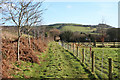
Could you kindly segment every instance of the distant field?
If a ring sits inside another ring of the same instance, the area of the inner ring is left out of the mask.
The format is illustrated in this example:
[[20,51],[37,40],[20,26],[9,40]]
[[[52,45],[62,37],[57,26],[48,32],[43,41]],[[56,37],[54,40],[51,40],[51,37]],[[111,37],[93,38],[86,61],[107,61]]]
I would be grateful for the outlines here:
[[[111,47],[115,45],[116,47],[119,46],[120,46],[120,42],[104,42],[104,46],[107,47]],[[85,46],[89,46],[90,44],[89,42],[81,42],[79,43],[81,47]],[[96,46],[99,47],[97,46],[102,46],[102,42],[96,42]],[[92,42],[91,42],[91,45],[95,44]],[[115,43],[115,44],[114,45],[114,43]]]
[[63,27],[59,30],[64,31],[65,31],[69,30],[75,32],[76,31],[90,33],[88,32],[96,31],[96,28],[92,28],[92,29],[89,27],[85,27],[73,26],[65,26]]

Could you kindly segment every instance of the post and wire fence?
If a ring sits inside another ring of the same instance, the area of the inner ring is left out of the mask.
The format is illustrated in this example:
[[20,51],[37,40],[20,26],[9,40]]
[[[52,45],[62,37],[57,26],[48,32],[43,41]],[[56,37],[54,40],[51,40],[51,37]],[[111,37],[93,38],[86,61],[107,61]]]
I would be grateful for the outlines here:
[[[86,66],[87,66],[87,67],[90,71],[96,75],[98,75],[96,76],[100,79],[104,79],[102,78],[112,80],[112,79],[116,79],[120,80],[118,78],[118,74],[116,69],[118,69],[118,65],[117,64],[116,66],[117,62],[116,63],[112,63],[115,62],[111,57],[106,55],[106,53],[105,55],[103,50],[102,52],[102,48],[98,50],[97,51],[97,47],[96,49],[93,48],[92,50],[92,45],[90,45],[92,44],[88,45],[81,43],[74,43],[76,42],[71,43],[61,42],[63,48],[69,51],[78,59]],[[114,70],[116,71],[113,71]]]

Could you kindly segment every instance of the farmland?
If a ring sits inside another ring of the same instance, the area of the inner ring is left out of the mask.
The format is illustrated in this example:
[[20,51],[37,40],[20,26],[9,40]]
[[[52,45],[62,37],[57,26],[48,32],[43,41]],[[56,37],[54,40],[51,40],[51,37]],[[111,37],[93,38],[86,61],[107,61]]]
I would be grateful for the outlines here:
[[[0,68],[0,79],[7,80],[22,80],[42,80],[46,79],[55,80],[64,80],[68,79],[73,80],[101,80],[105,79],[110,80],[120,80],[120,49],[119,51],[120,45],[120,28],[117,28],[116,23],[115,16],[112,16],[116,9],[112,8],[110,2],[110,5],[102,3],[102,6],[100,2],[96,3],[92,2],[85,4],[86,3],[70,2],[65,2],[61,1],[55,2],[37,1],[32,0],[28,1],[23,0],[18,2],[14,1],[6,0],[0,3],[0,8],[2,12],[1,14],[0,31],[1,35],[0,39],[1,43],[0,45],[1,51],[0,59],[1,63]],[[109,14],[111,15],[105,15],[102,13]],[[108,5],[110,7],[105,7]],[[105,18],[109,20],[105,20]]]
[[[4,61],[3,69],[7,72],[3,72],[5,75],[5,73],[9,73],[8,75],[12,77],[13,78],[30,78],[28,79],[35,78],[39,79],[46,78],[86,78],[91,80],[94,78],[100,79],[107,78],[107,80],[109,76],[107,75],[109,74],[108,67],[109,66],[108,62],[108,58],[111,57],[112,57],[112,61],[113,69],[112,77],[115,79],[117,79],[120,71],[119,72],[120,66],[119,68],[120,61],[118,61],[119,53],[119,48],[115,48],[118,46],[119,46],[119,42],[104,42],[104,47],[99,47],[102,46],[102,42],[96,42],[96,47],[93,46],[94,43],[92,42],[80,42],[79,45],[79,54],[77,57],[77,48],[76,48],[78,44],[76,42],[76,46],[74,46],[75,51],[73,53],[73,45],[72,47],[73,42],[69,43],[69,45],[72,44],[69,47],[69,50],[66,42],[66,47],[64,48],[57,42],[47,40],[47,37],[44,42],[40,39],[42,38],[34,38],[34,40],[32,35],[30,36],[31,40],[31,47],[28,46],[28,38],[27,40],[28,35],[27,34],[23,34],[21,38],[21,45],[20,50],[22,53],[20,58],[21,58],[20,62],[16,61],[15,50],[16,52],[16,45],[17,45],[15,41],[17,38],[16,30],[14,34],[10,32],[15,30],[13,29],[7,29],[5,28],[2,35],[4,48],[2,48],[3,52],[3,63]],[[93,74],[91,70],[92,68],[92,64],[90,56],[90,52],[89,45],[92,44],[92,51],[94,51],[95,57],[95,69],[94,71],[95,75]],[[82,49],[84,49],[85,57],[84,63],[82,63],[83,56],[82,53]],[[10,63],[10,67],[12,64],[12,68],[7,69],[8,63]],[[46,45],[45,41],[48,42],[48,48]],[[87,29],[85,26],[83,30],[85,30]],[[27,48],[25,48],[21,47],[23,46]],[[65,27],[64,25],[63,29]],[[5,51],[9,50],[8,51],[8,52]],[[6,65],[7,63],[7,67]]]
[[47,78],[75,78],[73,79],[82,78],[87,78],[88,80],[94,78],[94,76],[88,71],[87,71],[83,65],[81,65],[80,61],[76,59],[72,54],[71,56],[71,53],[63,48],[59,45],[57,44],[59,43],[51,42],[49,45],[49,47],[47,51],[45,52],[47,53],[40,53],[42,54],[37,56],[39,57],[41,61],[40,60],[40,65],[39,65],[35,63],[31,64],[33,63],[28,62],[20,61],[20,63],[14,63],[14,66],[18,68],[19,69],[21,70],[17,71],[13,71],[12,76],[14,76],[14,78],[31,78],[32,80],[32,76],[34,78],[40,78],[38,79]]
[[90,27],[85,27],[73,26],[65,26],[61,28],[61,31],[65,31],[69,30],[75,32],[76,31],[89,33],[93,31],[96,31],[96,28],[90,29]]
[[[69,30],[73,32],[77,32],[76,31],[80,32],[89,33],[93,34],[99,34],[97,33],[96,33],[97,29],[99,29],[100,25],[101,24],[95,25],[84,25],[80,24],[66,23],[62,23],[56,24],[58,23],[55,24],[47,25],[47,27],[55,28],[60,30],[61,31],[69,31]],[[102,29],[108,30],[106,29],[112,28],[112,27],[108,25],[104,25],[104,27]],[[96,32],[95,33],[91,33],[94,32]]]
[[[113,67],[112,78],[117,79],[118,79],[120,71],[120,65],[119,67],[120,61],[118,61],[119,59],[119,55],[120,51],[119,53],[119,48],[109,48],[105,47],[107,48],[103,47],[105,48],[92,47],[92,51],[94,51],[95,59],[95,73],[99,79],[101,79],[105,78],[105,79],[109,78],[108,73],[109,75],[109,65],[108,58],[112,58],[112,65]],[[83,54],[82,49],[84,49],[84,52],[85,56],[84,54],[85,60],[84,60],[85,62],[84,63],[89,70],[91,71],[92,67],[92,63],[90,55],[90,48],[87,46],[79,46],[79,52],[77,57],[77,49],[75,45],[74,47],[74,53],[73,53],[76,57],[82,61],[83,57]],[[67,49],[72,52],[73,52],[73,46],[65,46],[66,48]],[[69,43],[69,45],[72,44],[74,43]]]
[[[20,62],[15,61],[15,60],[11,63],[13,66],[12,70],[9,71],[11,77],[12,76],[14,78],[27,78],[31,79],[34,78],[38,79],[47,78],[74,78],[72,79],[79,78],[86,78],[91,80],[94,78],[100,79],[105,78],[109,79],[108,78],[109,71],[107,70],[109,69],[108,66],[109,66],[108,62],[108,58],[111,57],[112,57],[113,64],[113,78],[117,79],[119,74],[118,73],[120,66],[119,68],[120,61],[118,61],[119,52],[118,48],[111,48],[111,46],[114,46],[114,42],[104,42],[105,47],[102,48],[98,47],[102,45],[102,43],[100,42],[96,42],[97,47],[92,46],[92,51],[94,51],[95,55],[95,75],[91,72],[91,68],[92,68],[90,56],[89,42],[83,42],[79,43],[79,54],[77,57],[77,50],[76,48],[78,44],[76,42],[75,50],[73,54],[73,46],[69,46],[69,47],[72,47],[68,49],[67,42],[66,44],[65,42],[66,46],[64,49],[58,42],[52,42],[50,41],[49,43],[46,51],[41,51],[45,48],[40,47],[45,45],[40,39],[36,40],[38,39],[33,40],[31,39],[31,45],[32,47],[34,43],[36,47],[35,51],[34,48],[34,47],[29,48],[27,45],[28,40],[24,38],[28,36],[27,34],[24,34],[21,39],[22,40],[21,43],[22,46],[26,46],[26,48],[24,50],[21,46],[21,51],[23,51]],[[4,45],[8,45],[11,46],[10,48],[3,47],[3,59],[5,58],[6,60],[9,59],[15,58],[15,56],[9,58],[8,54],[6,58],[5,50],[8,49],[9,51],[7,52],[11,52],[11,49],[16,50],[16,49],[12,47],[17,46],[15,42],[14,44],[10,43],[8,44],[4,42],[4,40],[8,39],[9,42],[16,40],[16,34],[12,35],[9,31],[6,35],[5,33],[8,31],[3,32],[3,34],[5,36],[2,36],[3,38]],[[35,62],[30,62],[29,58],[30,54],[35,55],[31,58],[35,61],[36,61],[35,58],[37,59],[37,63]],[[82,56],[82,49],[84,49],[85,57],[85,61],[86,62],[82,63],[83,54]],[[118,46],[119,44],[119,42],[115,42],[115,45]],[[33,52],[34,53],[29,53],[29,52],[32,48]],[[25,55],[28,51],[28,57],[23,57],[27,55]],[[71,44],[72,45],[74,43],[69,43],[69,45]],[[28,60],[29,61],[24,61],[24,60]],[[93,45],[92,41],[91,44]],[[14,54],[9,53],[12,55]],[[12,37],[11,38],[11,39],[8,38]],[[30,37],[32,38],[33,36]],[[10,45],[15,45],[13,46]],[[38,50],[37,47],[37,46],[38,46]],[[35,54],[38,53],[40,54]],[[42,43],[39,43],[40,42]]]

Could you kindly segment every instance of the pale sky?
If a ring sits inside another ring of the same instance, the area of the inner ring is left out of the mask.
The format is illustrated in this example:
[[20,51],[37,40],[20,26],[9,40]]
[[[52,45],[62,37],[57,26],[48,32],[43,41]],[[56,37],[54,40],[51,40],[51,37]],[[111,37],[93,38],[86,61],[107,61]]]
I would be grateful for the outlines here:
[[[86,25],[96,25],[102,22],[103,21],[105,23],[114,27],[118,27],[118,0],[68,0],[70,1],[66,0],[45,0],[45,2],[43,4],[43,8],[46,9],[47,9],[42,16],[43,20],[42,24],[47,24],[64,23],[74,23]],[[8,25],[15,25],[9,22],[5,24]],[[1,15],[0,15],[1,18],[3,16]],[[41,0],[37,0],[35,1],[39,1]]]
[[47,24],[62,23],[74,23],[90,25],[96,25],[102,22],[103,20],[104,22],[105,23],[115,27],[118,27],[118,2],[45,2],[44,5],[48,10],[46,11],[45,12],[43,16],[43,24]]

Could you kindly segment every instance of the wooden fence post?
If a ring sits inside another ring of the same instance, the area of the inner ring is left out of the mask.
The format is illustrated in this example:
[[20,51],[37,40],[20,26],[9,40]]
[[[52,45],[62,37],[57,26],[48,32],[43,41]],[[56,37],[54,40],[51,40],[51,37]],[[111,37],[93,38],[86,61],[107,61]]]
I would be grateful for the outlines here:
[[92,47],[90,45],[90,57],[92,57]]
[[92,51],[92,72],[94,72],[95,64],[95,58],[94,51]]
[[68,51],[69,49],[69,42],[68,44]]
[[114,44],[114,48],[115,46],[115,41],[113,42]]
[[69,51],[69,43],[67,43],[67,48]]
[[109,66],[109,76],[108,74],[109,80],[112,80],[112,58],[108,58]]
[[65,48],[65,42],[64,44],[64,50]]
[[84,63],[85,57],[84,49],[82,49],[82,55],[83,59],[82,57],[82,63]]
[[68,42],[68,49],[68,51],[70,47],[69,46],[70,46]]
[[67,44],[65,44],[65,49],[67,49]]
[[71,50],[71,42],[70,44],[70,52]]
[[64,47],[64,41],[63,43],[63,49]]
[[66,50],[66,44],[65,42],[64,46],[65,44],[64,48],[65,47]]
[[77,46],[77,56],[78,58],[79,50],[79,46]]
[[74,52],[74,42],[73,44],[73,54]]

